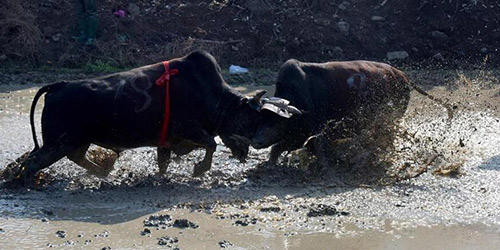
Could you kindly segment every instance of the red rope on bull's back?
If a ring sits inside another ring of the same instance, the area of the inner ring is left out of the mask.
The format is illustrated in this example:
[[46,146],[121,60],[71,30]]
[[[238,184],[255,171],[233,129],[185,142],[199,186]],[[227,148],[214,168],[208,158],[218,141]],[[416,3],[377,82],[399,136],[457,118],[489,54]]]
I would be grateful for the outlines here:
[[156,81],[155,84],[159,86],[165,86],[166,91],[165,92],[165,111],[162,128],[160,137],[159,146],[165,146],[167,141],[168,129],[170,117],[170,89],[169,91],[170,85],[170,77],[179,73],[179,69],[170,69],[169,62],[170,61],[164,61],[163,63],[165,71]]

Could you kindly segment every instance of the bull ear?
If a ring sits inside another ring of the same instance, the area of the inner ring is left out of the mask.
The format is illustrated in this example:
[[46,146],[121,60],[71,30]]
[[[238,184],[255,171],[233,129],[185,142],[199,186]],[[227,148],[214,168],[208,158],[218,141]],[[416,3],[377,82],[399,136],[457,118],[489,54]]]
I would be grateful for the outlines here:
[[249,97],[245,96],[246,97],[242,97],[240,100],[239,106],[240,105],[242,105],[248,103],[249,99]]

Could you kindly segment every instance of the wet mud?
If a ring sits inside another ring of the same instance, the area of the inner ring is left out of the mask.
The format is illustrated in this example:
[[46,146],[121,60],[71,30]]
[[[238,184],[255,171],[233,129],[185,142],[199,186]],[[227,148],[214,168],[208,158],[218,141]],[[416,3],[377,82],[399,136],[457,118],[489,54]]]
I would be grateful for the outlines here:
[[[384,185],[375,185],[358,169],[324,169],[319,173],[289,163],[290,156],[284,156],[280,165],[270,166],[263,164],[270,150],[252,150],[246,163],[230,158],[230,151],[219,141],[212,168],[204,177],[191,178],[194,163],[202,159],[203,152],[198,150],[186,156],[176,158],[164,176],[157,176],[156,149],[142,148],[125,151],[120,155],[110,176],[103,178],[94,177],[65,158],[43,171],[46,183],[40,191],[0,189],[0,245],[6,249],[61,248],[72,247],[94,249],[201,249],[485,249],[497,249],[500,243],[500,121],[498,109],[500,89],[496,86],[461,86],[428,88],[428,92],[458,104],[454,118],[450,121],[442,107],[416,93],[412,94],[410,106],[400,125],[409,136],[396,138],[393,168],[407,166],[404,171],[418,171],[416,177]],[[33,147],[29,126],[28,111],[35,88],[17,87],[0,92],[0,169]],[[251,93],[255,88],[243,85],[240,90]],[[40,105],[36,118],[39,132]],[[366,166],[366,176],[372,172]],[[431,162],[427,159],[437,154]]]

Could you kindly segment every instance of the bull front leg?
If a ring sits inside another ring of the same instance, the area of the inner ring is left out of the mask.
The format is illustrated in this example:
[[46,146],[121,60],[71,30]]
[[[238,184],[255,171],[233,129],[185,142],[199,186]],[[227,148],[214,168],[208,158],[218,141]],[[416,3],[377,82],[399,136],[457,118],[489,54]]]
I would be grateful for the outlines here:
[[288,141],[287,140],[278,142],[271,147],[271,153],[269,153],[269,159],[266,164],[271,165],[276,165],[278,162],[278,160],[282,153],[286,151],[287,152],[295,150],[301,148],[304,142],[307,138],[299,137],[295,134],[296,138],[294,140]]
[[206,148],[206,152],[203,160],[195,165],[193,173],[193,177],[198,177],[202,175],[209,170],[210,170],[212,162],[213,155],[215,151],[216,147],[214,141],[214,145],[215,146]]
[[272,165],[276,165],[281,154],[285,151],[285,146],[287,146],[283,143],[277,143],[271,147],[270,156],[269,154],[269,159],[267,162],[267,164]]
[[90,173],[96,176],[101,177],[105,177],[113,170],[113,166],[119,154],[115,152],[116,156],[112,158],[112,160],[107,164],[99,165],[90,160],[86,158],[86,153],[90,145],[91,144],[86,144],[80,147],[79,147],[68,155],[67,157],[81,167],[86,169]]
[[278,160],[282,153],[286,151],[292,151],[298,149],[302,146],[302,140],[296,140],[292,141],[282,141],[275,144],[271,147],[271,150],[267,164],[272,165],[276,165],[278,162]]
[[213,155],[216,149],[216,143],[213,136],[212,136],[202,129],[193,129],[189,131],[189,134],[184,134],[184,139],[188,141],[192,144],[201,147],[205,148],[206,152],[203,160],[195,165],[193,173],[193,177],[198,177],[205,173],[206,171],[210,170],[212,162]]

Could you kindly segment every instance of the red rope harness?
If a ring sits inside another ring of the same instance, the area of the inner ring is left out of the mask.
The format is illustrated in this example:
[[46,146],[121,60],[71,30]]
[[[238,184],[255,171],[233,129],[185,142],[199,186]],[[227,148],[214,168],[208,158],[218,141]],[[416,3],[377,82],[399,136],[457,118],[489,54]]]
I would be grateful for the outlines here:
[[165,71],[164,72],[156,81],[155,84],[159,86],[163,86],[165,85],[166,92],[165,97],[165,111],[162,128],[159,144],[159,146],[165,146],[166,144],[167,139],[168,129],[170,114],[170,93],[169,89],[170,81],[170,77],[179,73],[179,69],[170,69],[169,65],[169,61],[164,61],[163,63]]

